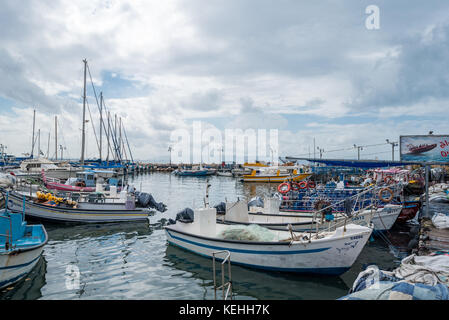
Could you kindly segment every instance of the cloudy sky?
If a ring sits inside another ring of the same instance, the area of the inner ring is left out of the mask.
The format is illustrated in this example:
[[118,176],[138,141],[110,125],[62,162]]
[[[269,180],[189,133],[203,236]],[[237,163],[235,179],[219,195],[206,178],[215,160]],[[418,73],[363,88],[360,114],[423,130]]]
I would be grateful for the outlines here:
[[[193,121],[201,121],[204,127],[254,129],[279,129],[279,155],[313,155],[313,139],[326,158],[357,158],[357,150],[352,145],[367,146],[361,152],[361,159],[391,159],[391,147],[384,140],[398,141],[400,135],[433,133],[447,135],[449,91],[449,3],[445,1],[405,1],[356,0],[340,1],[190,0],[180,1],[96,0],[28,1],[0,0],[0,142],[8,147],[7,152],[18,155],[31,150],[33,108],[37,111],[36,128],[41,130],[41,149],[47,154],[47,139],[50,131],[50,157],[54,156],[54,117],[58,115],[58,142],[66,147],[64,157],[79,158],[81,146],[83,59],[87,59],[97,93],[103,91],[108,110],[122,118],[135,159],[168,161],[171,131],[181,128],[192,130]],[[366,27],[368,5],[379,6],[380,28],[371,30]],[[93,91],[88,78],[88,103],[97,135],[99,115]],[[90,121],[87,127],[87,157],[98,157],[98,148]]]

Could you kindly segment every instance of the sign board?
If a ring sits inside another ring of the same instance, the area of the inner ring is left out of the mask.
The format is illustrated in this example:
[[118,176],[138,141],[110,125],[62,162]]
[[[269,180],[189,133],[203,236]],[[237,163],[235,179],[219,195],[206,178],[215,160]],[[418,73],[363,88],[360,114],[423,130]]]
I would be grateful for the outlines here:
[[415,135],[413,136],[400,136],[400,157],[401,161],[438,162],[449,163],[449,135]]

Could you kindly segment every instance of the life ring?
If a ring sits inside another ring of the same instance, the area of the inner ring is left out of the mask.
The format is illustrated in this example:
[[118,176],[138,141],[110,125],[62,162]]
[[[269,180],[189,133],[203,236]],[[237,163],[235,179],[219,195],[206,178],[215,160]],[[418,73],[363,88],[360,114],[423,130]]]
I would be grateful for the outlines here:
[[284,194],[289,192],[291,188],[290,184],[288,183],[283,183],[279,185],[278,188],[277,188],[280,193]]
[[314,181],[309,181],[307,185],[307,187],[312,189],[316,187],[316,185]]
[[291,185],[291,189],[294,191],[299,191],[300,189],[299,185],[297,183],[293,182]]
[[305,181],[301,181],[298,185],[298,186],[300,189],[304,189],[307,188],[307,182]]
[[389,175],[384,178],[384,182],[387,184],[391,184],[393,180],[393,177]]
[[[382,202],[387,203],[391,202],[393,198],[393,191],[391,189],[387,188],[382,188],[379,192],[378,194],[379,198]],[[389,197],[385,198],[383,196],[383,192],[387,192],[391,195]]]

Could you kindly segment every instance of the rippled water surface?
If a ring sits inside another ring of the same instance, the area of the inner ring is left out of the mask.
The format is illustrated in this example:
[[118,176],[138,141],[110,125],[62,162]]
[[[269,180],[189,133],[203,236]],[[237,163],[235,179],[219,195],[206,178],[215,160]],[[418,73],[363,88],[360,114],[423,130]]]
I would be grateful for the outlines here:
[[[38,264],[26,278],[13,287],[0,292],[0,299],[214,299],[212,261],[167,244],[163,226],[169,218],[174,219],[178,212],[187,207],[193,208],[202,206],[206,188],[206,178],[179,177],[164,173],[153,173],[135,176],[128,181],[138,189],[152,194],[156,201],[165,203],[169,209],[164,213],[158,213],[150,217],[149,223],[104,224],[70,226],[45,224],[49,237],[49,241]],[[351,270],[339,277],[312,276],[259,271],[236,266],[232,266],[233,291],[236,299],[336,299],[346,294],[360,271],[370,264],[375,264],[384,269],[393,269],[401,260],[393,254],[386,242],[377,238],[367,244]],[[244,184],[233,178],[213,176],[208,178],[211,185],[209,192],[211,206],[225,200],[231,201],[275,192],[276,185],[262,184]],[[408,241],[407,230],[399,231],[392,232],[390,239],[406,246]],[[68,273],[76,267],[79,271],[79,287],[69,280]]]

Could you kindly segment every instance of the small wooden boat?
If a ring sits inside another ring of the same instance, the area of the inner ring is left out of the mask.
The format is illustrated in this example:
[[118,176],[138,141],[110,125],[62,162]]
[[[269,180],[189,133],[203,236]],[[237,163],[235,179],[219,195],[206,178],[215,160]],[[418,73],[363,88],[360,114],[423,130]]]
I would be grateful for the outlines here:
[[14,212],[21,212],[24,206],[27,217],[46,221],[72,223],[100,223],[138,221],[147,222],[151,210],[147,208],[135,208],[135,203],[76,203],[72,205],[64,203],[58,203],[54,201],[49,201],[41,203],[36,199],[29,197],[25,197],[25,203],[23,196],[14,192],[9,193],[8,209]]
[[339,275],[347,271],[353,264],[364,247],[372,232],[372,228],[351,224],[338,228],[334,231],[309,234],[297,234],[287,231],[271,230],[264,228],[262,233],[251,240],[243,238],[231,238],[227,235],[238,233],[240,228],[242,237],[247,230],[248,226],[242,225],[229,225],[217,223],[216,208],[195,209],[193,222],[184,222],[179,220],[174,224],[165,226],[166,235],[169,243],[200,255],[212,258],[214,252],[225,250],[229,251],[231,263],[253,268],[289,272],[310,273]]
[[48,240],[48,236],[45,229],[42,225],[29,225],[25,222],[23,213],[13,213],[5,209],[0,212],[0,289],[11,285],[21,280],[32,270],[39,260],[41,256],[44,246]]

